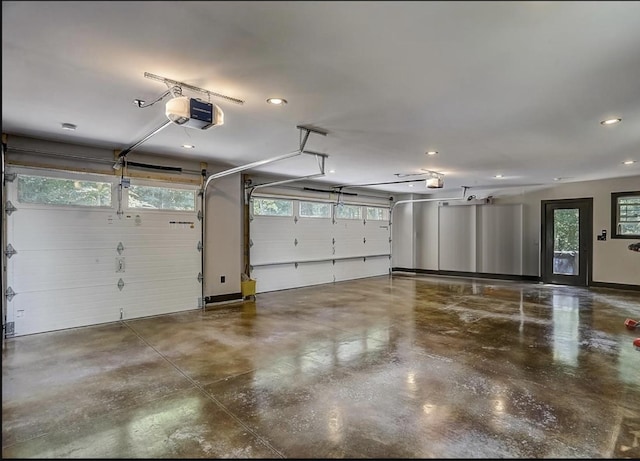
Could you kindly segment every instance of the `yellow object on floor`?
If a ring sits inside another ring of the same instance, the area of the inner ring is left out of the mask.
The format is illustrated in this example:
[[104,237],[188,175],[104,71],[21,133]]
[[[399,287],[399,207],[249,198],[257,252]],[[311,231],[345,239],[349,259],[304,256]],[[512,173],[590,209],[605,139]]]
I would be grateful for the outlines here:
[[256,281],[251,279],[245,281],[241,281],[241,293],[243,297],[244,298],[245,298],[249,296],[255,296],[256,292]]

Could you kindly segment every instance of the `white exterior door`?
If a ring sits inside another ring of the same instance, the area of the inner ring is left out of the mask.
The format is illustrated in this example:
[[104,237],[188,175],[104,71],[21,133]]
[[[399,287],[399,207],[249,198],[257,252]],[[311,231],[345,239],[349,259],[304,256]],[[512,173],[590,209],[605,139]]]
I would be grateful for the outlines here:
[[[7,336],[17,336],[198,308],[201,286],[198,277],[201,265],[198,244],[201,237],[200,222],[197,218],[196,190],[185,188],[185,197],[194,196],[193,209],[188,211],[142,208],[136,206],[154,206],[140,199],[132,207],[128,200],[128,188],[119,193],[119,177],[15,169],[17,176],[7,184],[7,199],[15,210],[7,212],[7,243],[14,252],[7,258]],[[161,184],[158,189],[164,191],[164,186],[174,191],[177,186]]]

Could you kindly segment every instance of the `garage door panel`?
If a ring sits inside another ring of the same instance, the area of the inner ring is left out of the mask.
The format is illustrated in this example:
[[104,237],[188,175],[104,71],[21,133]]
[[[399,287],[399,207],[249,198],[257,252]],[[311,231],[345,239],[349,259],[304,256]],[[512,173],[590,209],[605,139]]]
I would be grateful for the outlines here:
[[389,256],[383,256],[381,257],[371,257],[336,261],[335,272],[336,281],[341,281],[353,279],[383,275],[388,275],[390,264]]
[[366,249],[366,254],[373,255],[386,254],[390,254],[390,245],[388,241],[380,240],[369,240],[368,237],[364,246]]
[[300,218],[298,222],[295,224],[294,229],[300,234],[310,238],[320,239],[331,234],[333,224],[331,220],[327,218]]
[[258,216],[251,221],[251,227],[259,232],[260,235],[276,235],[284,229],[289,229],[295,222],[293,217],[280,217]]
[[256,280],[256,292],[259,293],[287,289],[299,286],[296,278],[297,276],[295,269],[294,264],[284,264],[280,265],[275,265],[254,267],[251,273],[251,278]]
[[103,285],[111,282],[115,279],[116,259],[114,250],[104,249],[91,252],[80,250],[42,250],[38,251],[30,250],[22,250],[8,260],[7,269],[12,275],[10,284],[15,292],[52,290]]
[[333,225],[333,233],[336,238],[343,237],[343,236],[360,235],[364,236],[365,225],[363,220],[353,220],[337,219]]
[[333,282],[333,265],[331,261],[324,261],[322,262],[316,262],[299,264],[297,269],[298,275],[297,279],[299,283],[299,286],[308,286],[313,285]]
[[116,248],[117,242],[112,231],[107,225],[109,213],[103,211],[59,209],[55,211],[24,208],[15,212],[10,216],[11,244],[17,249],[45,250],[52,249]]
[[260,264],[282,262],[287,262],[291,260],[291,255],[295,247],[293,242],[271,242],[263,241],[262,243],[254,241],[250,250],[251,262],[256,264]]
[[296,259],[302,261],[312,259],[324,258],[328,255],[332,255],[333,249],[333,244],[326,236],[320,239],[314,238],[310,238],[306,236],[301,236],[294,252]]
[[157,247],[168,248],[177,247],[189,249],[196,249],[201,237],[200,225],[194,223],[194,229],[190,225],[176,224],[182,227],[174,227],[168,222],[173,220],[169,218],[161,221],[155,220],[150,222],[146,221],[141,226],[129,226],[122,229],[121,235],[121,239],[127,243],[126,248],[135,247],[150,248]]
[[252,271],[252,278],[256,280],[256,292],[258,293],[320,284],[333,282],[333,265],[331,261],[299,264],[296,269],[295,264],[286,264],[255,267]]
[[14,327],[16,336],[90,325],[120,320],[116,299],[118,290],[115,284],[108,285],[33,292],[18,292],[8,304],[8,311],[13,312]]
[[335,257],[346,257],[363,256],[367,255],[369,250],[364,242],[364,237],[359,235],[357,236],[336,238],[335,249]]
[[379,257],[366,257],[365,268],[364,273],[366,277],[370,277],[382,275],[388,275],[390,272],[391,262],[389,256],[383,256]]
[[364,231],[364,236],[366,239],[366,245],[369,254],[381,254],[390,252],[390,244],[389,240],[390,234],[388,221],[377,221],[371,220],[366,223]]
[[197,309],[200,289],[200,284],[195,276],[176,279],[171,279],[134,282],[126,282],[121,292],[125,295],[119,303],[123,310],[123,319],[129,319]]

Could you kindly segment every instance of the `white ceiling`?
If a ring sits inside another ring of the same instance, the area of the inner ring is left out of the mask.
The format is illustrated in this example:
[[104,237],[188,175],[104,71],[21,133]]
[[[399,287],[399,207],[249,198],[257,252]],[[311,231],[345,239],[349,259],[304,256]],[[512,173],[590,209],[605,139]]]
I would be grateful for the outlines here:
[[[311,134],[305,148],[328,154],[326,176],[320,179],[325,185],[378,183],[421,178],[395,176],[430,171],[444,172],[445,190],[458,190],[464,185],[479,187],[552,184],[557,176],[566,182],[640,175],[640,1],[405,2],[361,1],[280,2],[96,1],[2,1],[2,132],[116,149],[129,148],[165,122],[165,101],[141,109],[132,103],[136,98],[151,102],[167,90],[166,84],[144,77],[147,72],[246,101],[240,106],[219,97],[210,99],[224,110],[225,125],[203,131],[170,124],[134,150],[192,157],[207,161],[239,166],[297,150],[300,138],[299,124],[326,129],[327,136]],[[262,166],[259,171],[299,176],[319,171],[313,156],[303,156]],[[397,193],[431,193],[421,182],[411,188],[405,183],[375,187]],[[276,108],[265,103],[270,96],[287,98],[288,105]],[[621,124],[603,127],[600,120],[621,116]],[[78,125],[76,131],[61,130],[64,121]],[[192,143],[197,149],[186,151],[181,144]],[[436,157],[425,156],[427,150],[438,150]],[[185,96],[204,96],[184,89]],[[637,160],[632,166],[622,165],[625,160]]]

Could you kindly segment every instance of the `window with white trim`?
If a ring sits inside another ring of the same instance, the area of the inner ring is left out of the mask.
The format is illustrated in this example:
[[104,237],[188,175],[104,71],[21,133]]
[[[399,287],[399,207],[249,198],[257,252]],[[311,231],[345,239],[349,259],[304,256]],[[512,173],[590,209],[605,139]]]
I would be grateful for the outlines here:
[[633,191],[631,192],[619,192],[611,194],[611,228],[612,226],[611,238],[625,239],[623,238],[635,239],[640,238],[640,191]]

